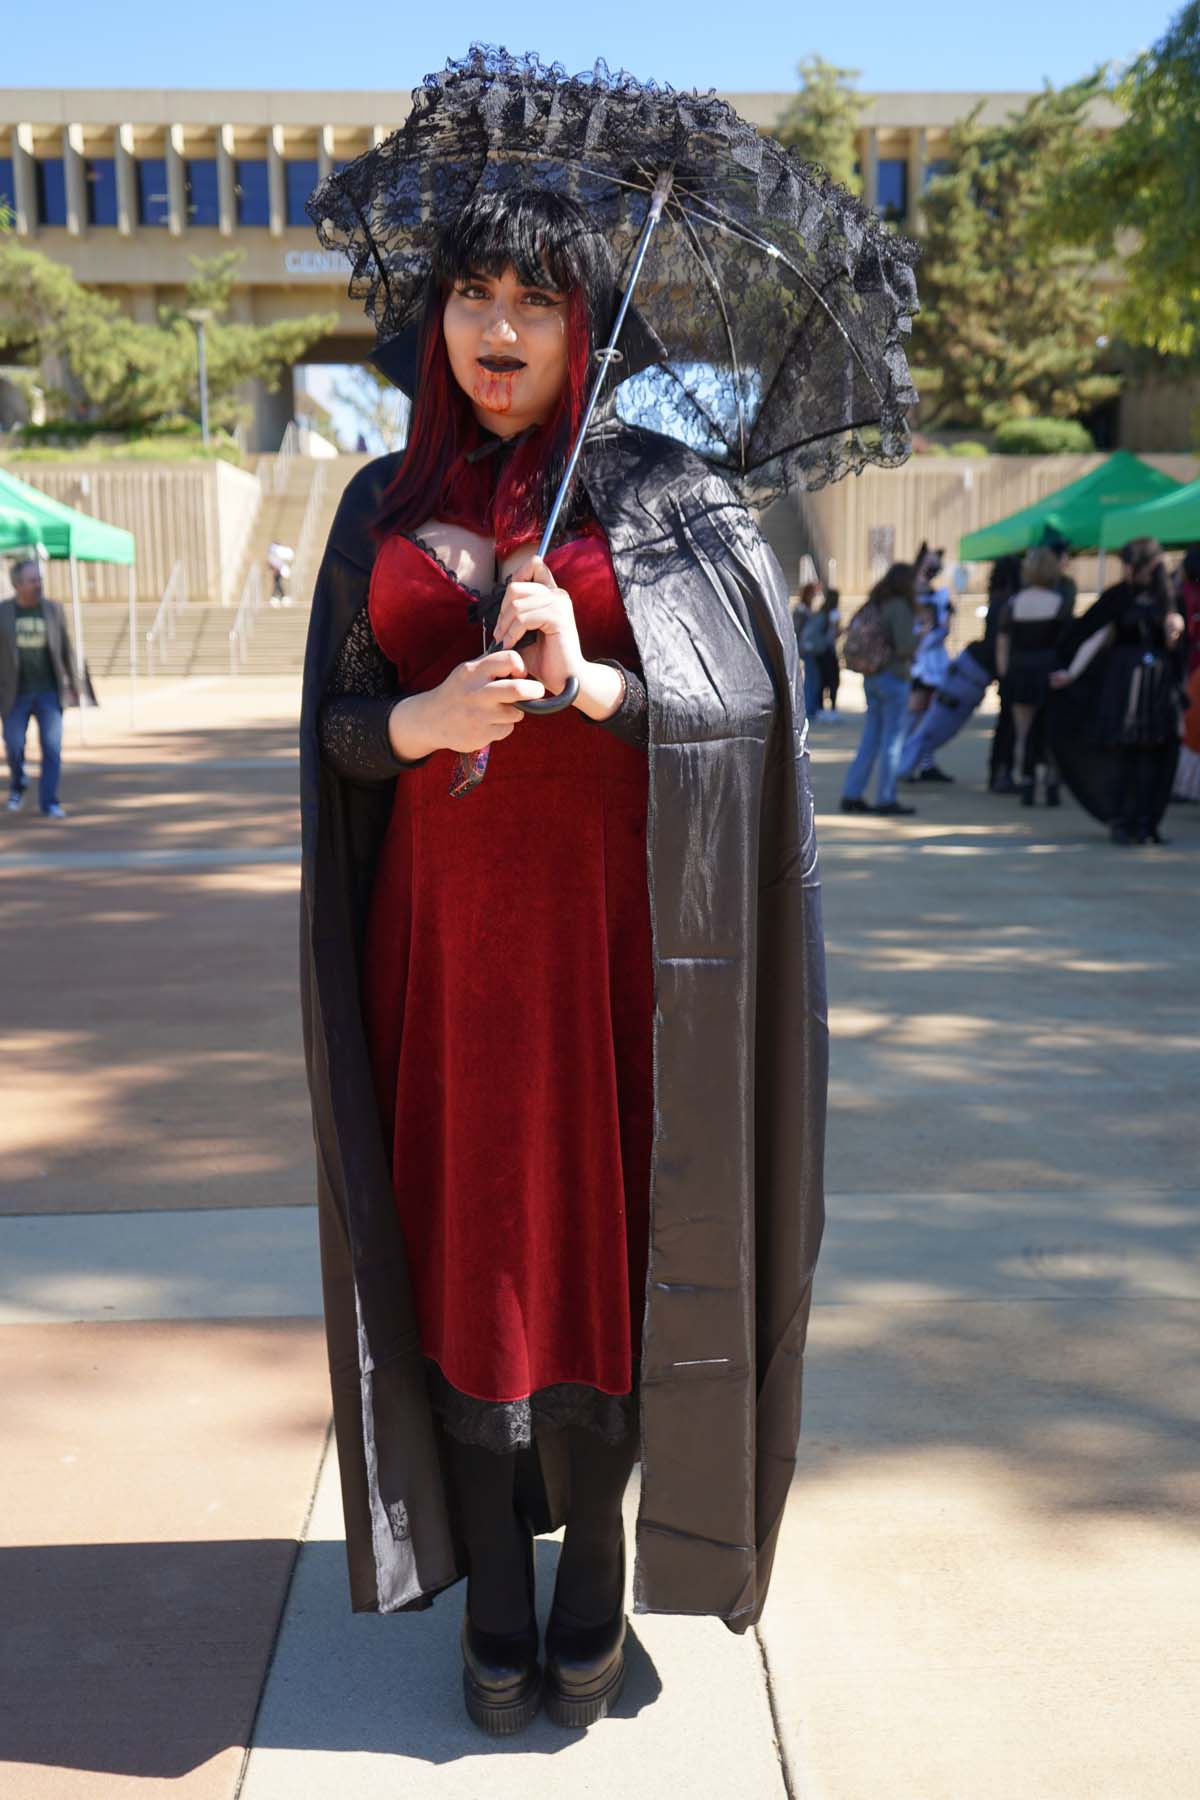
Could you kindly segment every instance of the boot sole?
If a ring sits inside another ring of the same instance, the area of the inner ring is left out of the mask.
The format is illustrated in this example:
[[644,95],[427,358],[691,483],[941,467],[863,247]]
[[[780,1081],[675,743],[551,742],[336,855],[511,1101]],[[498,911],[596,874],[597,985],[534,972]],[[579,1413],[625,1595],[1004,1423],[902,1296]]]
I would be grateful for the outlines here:
[[513,1735],[525,1729],[536,1715],[543,1701],[543,1688],[540,1678],[534,1682],[528,1692],[510,1701],[498,1702],[475,1684],[468,1670],[464,1669],[463,1678],[465,1704],[469,1718],[481,1730],[489,1735],[502,1736]]
[[611,1677],[602,1690],[584,1697],[574,1697],[547,1681],[544,1691],[544,1706],[547,1716],[556,1724],[570,1728],[583,1728],[595,1723],[607,1715],[619,1698],[623,1687],[626,1671],[625,1657],[623,1651]]

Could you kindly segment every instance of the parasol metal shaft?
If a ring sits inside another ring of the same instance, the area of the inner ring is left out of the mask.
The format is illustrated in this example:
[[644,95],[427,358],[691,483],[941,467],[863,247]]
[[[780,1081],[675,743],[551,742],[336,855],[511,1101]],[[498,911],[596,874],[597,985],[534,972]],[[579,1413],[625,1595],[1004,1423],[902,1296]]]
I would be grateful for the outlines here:
[[607,345],[599,354],[600,367],[590,393],[570,459],[549,514],[538,552],[539,557],[545,558],[582,451],[585,437],[611,363],[616,357],[616,345],[637,285],[653,233],[659,224],[673,185],[674,171],[670,167],[658,174],[635,253],[628,280]]
[[[625,288],[606,347],[597,353],[600,366],[590,392],[568,463],[549,513],[537,554],[542,560],[546,556],[582,452],[586,434],[610,366],[621,354],[616,347],[654,231],[659,223],[673,184],[673,169],[666,169],[657,176]],[[571,676],[561,692],[538,700],[516,702],[519,709],[528,714],[546,714],[563,710],[573,704],[578,693],[578,680]]]

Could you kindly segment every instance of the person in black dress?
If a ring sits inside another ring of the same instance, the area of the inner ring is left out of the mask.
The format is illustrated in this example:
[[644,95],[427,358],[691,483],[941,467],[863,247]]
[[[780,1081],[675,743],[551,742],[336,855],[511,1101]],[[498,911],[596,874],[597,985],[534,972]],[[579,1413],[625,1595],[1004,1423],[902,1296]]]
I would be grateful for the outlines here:
[[[1019,557],[1006,554],[996,560],[989,571],[984,643],[994,667],[997,637],[1011,600],[1021,585]],[[1013,726],[1012,709],[1001,686],[999,711],[989,753],[989,791],[1010,795],[1017,791],[1013,776]]]
[[[1114,843],[1164,843],[1158,826],[1168,801],[1179,749],[1182,708],[1181,689],[1185,654],[1184,621],[1171,602],[1162,547],[1155,539],[1135,539],[1122,554],[1128,577],[1104,592],[1065,639],[1062,652],[1072,658],[1068,666],[1050,676],[1051,689],[1068,689],[1097,666],[1093,673],[1094,741],[1116,753],[1111,795],[1105,806]],[[1084,795],[1091,811],[1101,807]]]
[[1058,555],[1049,546],[1038,546],[1026,553],[1021,565],[1022,586],[1007,605],[996,636],[996,664],[1002,695],[1011,707],[1013,722],[1013,766],[1018,775],[1022,804],[1033,805],[1037,767],[1044,768],[1046,805],[1058,805],[1060,800],[1057,772],[1041,726],[1042,711],[1050,691],[1050,679],[1058,664],[1057,645],[1070,614],[1071,601],[1059,591],[1060,564]]

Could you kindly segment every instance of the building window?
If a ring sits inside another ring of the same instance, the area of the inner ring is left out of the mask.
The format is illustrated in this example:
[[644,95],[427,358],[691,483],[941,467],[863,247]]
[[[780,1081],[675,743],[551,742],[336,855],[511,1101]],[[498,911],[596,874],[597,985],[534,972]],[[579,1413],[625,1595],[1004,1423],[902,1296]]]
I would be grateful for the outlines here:
[[166,226],[169,222],[169,201],[166,160],[162,158],[138,158],[137,165],[138,219],[141,226]]
[[318,182],[318,165],[316,160],[298,159],[285,161],[286,193],[286,217],[288,226],[310,226],[311,222],[305,210],[305,203]]
[[906,159],[894,158],[881,158],[878,163],[877,194],[877,210],[885,220],[896,222],[906,219],[908,211],[908,167]]
[[256,227],[270,227],[270,213],[268,165],[266,159],[236,159],[235,164],[235,197],[237,222],[239,226]]
[[86,158],[85,164],[87,224],[94,226],[115,227],[118,221],[117,214],[116,166],[114,158]]
[[219,196],[216,158],[185,159],[184,169],[185,183],[185,213],[187,225],[197,228],[217,227],[219,223]]
[[15,213],[16,200],[15,195],[14,164],[12,158],[0,158],[0,211]]
[[35,159],[36,191],[38,224],[45,226],[65,226],[67,221],[66,204],[65,167],[63,157],[48,157]]
[[931,181],[953,173],[955,165],[953,159],[943,158],[931,160],[925,167],[925,180],[926,186]]

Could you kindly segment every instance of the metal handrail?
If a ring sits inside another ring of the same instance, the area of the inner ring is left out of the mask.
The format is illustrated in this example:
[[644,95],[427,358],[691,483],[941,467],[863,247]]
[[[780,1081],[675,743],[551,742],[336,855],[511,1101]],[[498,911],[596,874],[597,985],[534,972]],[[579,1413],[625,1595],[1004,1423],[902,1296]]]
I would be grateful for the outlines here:
[[311,487],[297,536],[289,580],[293,596],[300,585],[312,548],[312,542],[323,504],[329,465],[323,460],[316,463]]
[[249,571],[242,592],[233,624],[229,632],[230,670],[231,675],[237,675],[247,659],[247,646],[249,637],[254,627],[254,617],[261,606],[261,581],[259,568],[256,563]]
[[272,491],[278,493],[286,486],[291,462],[299,453],[300,442],[298,429],[293,419],[285,428],[275,460],[272,478]]
[[153,621],[145,636],[147,675],[152,677],[155,672],[155,657],[156,649],[166,658],[164,643],[171,643],[176,636],[178,615],[188,606],[187,582],[183,562],[177,559],[173,564]]

